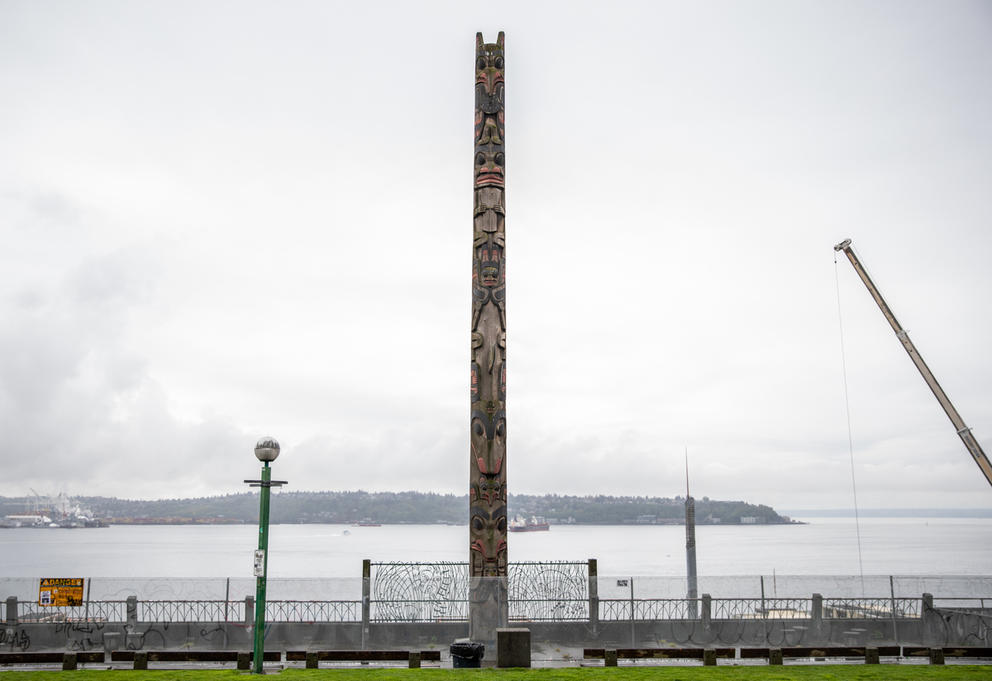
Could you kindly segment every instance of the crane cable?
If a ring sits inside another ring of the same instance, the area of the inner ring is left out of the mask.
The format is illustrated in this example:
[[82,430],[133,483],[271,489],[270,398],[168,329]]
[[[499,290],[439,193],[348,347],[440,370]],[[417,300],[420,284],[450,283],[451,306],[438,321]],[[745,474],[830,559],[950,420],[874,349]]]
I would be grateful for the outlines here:
[[843,324],[841,309],[841,299],[839,281],[839,269],[837,263],[836,250],[834,256],[838,317],[840,336],[840,343],[846,414],[847,420],[848,438],[851,472],[851,478],[857,539],[859,571],[863,598],[865,594],[865,589],[859,513],[856,484],[853,442],[847,374]]

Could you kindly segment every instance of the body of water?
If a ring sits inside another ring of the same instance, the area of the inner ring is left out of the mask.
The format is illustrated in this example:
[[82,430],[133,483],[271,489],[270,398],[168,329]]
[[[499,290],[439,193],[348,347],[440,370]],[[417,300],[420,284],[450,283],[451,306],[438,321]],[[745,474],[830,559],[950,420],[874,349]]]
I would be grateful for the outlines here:
[[[807,524],[697,527],[697,555],[700,592],[733,588],[741,596],[756,595],[763,586],[769,594],[794,591],[796,596],[814,590],[840,595],[853,589],[861,574],[868,575],[868,590],[888,594],[888,576],[992,576],[992,519],[958,518],[873,518],[861,520],[861,557],[854,520],[847,518],[817,518]],[[228,579],[234,580],[233,598],[252,593],[252,555],[257,543],[257,526],[248,525],[215,526],[117,526],[95,529],[0,529],[0,577],[9,584],[24,582],[15,590],[29,593],[39,577],[90,577],[105,599],[128,591],[148,594],[149,584],[171,584],[168,593],[188,597],[191,583],[209,584],[211,593],[230,591]],[[336,582],[335,597],[359,598],[362,559],[378,562],[467,561],[467,526],[393,525],[374,527],[339,525],[275,525],[270,528],[269,578],[282,598],[298,598],[304,581]],[[509,553],[512,562],[598,559],[602,596],[610,597],[615,578],[635,577],[640,596],[673,596],[683,588],[685,571],[685,529],[680,526],[555,526],[548,532],[510,534]],[[905,591],[920,593],[927,588],[925,580],[903,581]],[[824,575],[848,576],[842,580],[794,578]],[[720,578],[748,576],[734,581]]]

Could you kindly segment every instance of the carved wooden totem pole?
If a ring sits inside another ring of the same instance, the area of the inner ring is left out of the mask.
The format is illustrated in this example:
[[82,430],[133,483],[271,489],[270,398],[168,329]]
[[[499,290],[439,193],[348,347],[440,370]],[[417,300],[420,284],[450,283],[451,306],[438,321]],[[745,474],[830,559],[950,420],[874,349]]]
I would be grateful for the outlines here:
[[495,629],[507,623],[507,502],[506,479],[506,413],[504,221],[504,33],[500,31],[496,43],[484,43],[481,32],[476,35],[475,130],[471,361],[470,482],[470,637],[478,642],[495,642]]

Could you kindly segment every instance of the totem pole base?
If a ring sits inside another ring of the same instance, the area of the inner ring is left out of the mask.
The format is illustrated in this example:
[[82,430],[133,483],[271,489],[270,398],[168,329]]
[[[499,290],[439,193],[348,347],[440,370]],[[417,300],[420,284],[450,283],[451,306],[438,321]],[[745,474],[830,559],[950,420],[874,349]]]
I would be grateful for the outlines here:
[[478,577],[470,578],[469,591],[469,637],[471,641],[485,645],[484,660],[495,660],[497,652],[497,629],[508,627],[507,577]]

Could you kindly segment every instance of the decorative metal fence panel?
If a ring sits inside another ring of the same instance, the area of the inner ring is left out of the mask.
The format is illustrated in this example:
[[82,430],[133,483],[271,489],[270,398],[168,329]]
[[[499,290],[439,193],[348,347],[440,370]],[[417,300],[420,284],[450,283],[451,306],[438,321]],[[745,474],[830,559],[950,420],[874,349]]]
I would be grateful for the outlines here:
[[588,600],[569,600],[568,599],[543,599],[513,600],[509,601],[509,618],[513,621],[575,621],[588,619],[589,605]]
[[[372,563],[371,588],[371,622],[413,622],[466,620],[468,616],[469,576],[467,563]],[[588,562],[537,562],[531,563],[511,563],[508,567],[508,602],[510,619],[517,621],[563,621],[588,619]]]
[[394,600],[386,602],[372,602],[371,622],[431,622],[464,621],[468,620],[468,600]]
[[374,622],[419,622],[460,620],[468,618],[468,563],[443,562],[439,563],[372,563],[370,620]]
[[587,620],[589,616],[588,589],[588,562],[532,562],[528,563],[509,563],[508,568],[508,586],[509,616],[511,620],[524,621],[558,621]]

